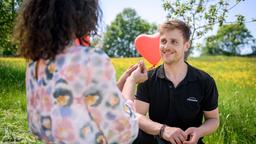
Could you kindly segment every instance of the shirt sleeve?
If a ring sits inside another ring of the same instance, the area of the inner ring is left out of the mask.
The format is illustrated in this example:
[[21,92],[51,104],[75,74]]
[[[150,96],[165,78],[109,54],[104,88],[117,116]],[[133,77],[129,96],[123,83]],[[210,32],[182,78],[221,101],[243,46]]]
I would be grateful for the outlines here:
[[[99,129],[104,135],[109,143],[132,143],[137,136],[138,132],[138,124],[134,109],[129,103],[129,101],[126,101],[121,94],[121,93],[116,84],[116,80],[115,71],[113,66],[110,60],[106,54],[100,50],[95,50],[91,55],[89,64],[89,68],[92,68],[92,83],[90,91],[92,92],[87,95],[92,95],[96,93],[99,96],[96,98],[88,99],[88,110],[93,119],[97,124]],[[96,99],[94,103],[90,101]]]
[[205,81],[205,96],[203,100],[203,110],[206,111],[210,111],[216,109],[218,106],[218,92],[217,87],[213,78],[212,77],[208,77],[210,78]]

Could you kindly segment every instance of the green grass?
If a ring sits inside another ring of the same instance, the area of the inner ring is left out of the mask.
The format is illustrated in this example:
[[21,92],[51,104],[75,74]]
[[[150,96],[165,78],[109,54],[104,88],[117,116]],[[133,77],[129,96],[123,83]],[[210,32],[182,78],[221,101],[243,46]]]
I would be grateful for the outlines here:
[[[189,63],[197,67],[202,69],[212,75],[216,81],[219,92],[219,106],[221,122],[219,129],[213,134],[204,138],[205,143],[214,144],[218,143],[221,144],[238,144],[243,143],[248,144],[252,144],[256,143],[256,58],[236,57],[212,56],[206,56],[198,58],[189,59]],[[0,143],[41,143],[29,134],[27,121],[25,87],[25,60],[17,58],[0,58]],[[117,79],[127,67],[137,62],[141,58],[125,58],[121,59],[111,59],[116,69]]]
[[11,58],[0,58],[0,115],[0,143],[39,143],[33,136],[29,134],[27,120],[26,107],[25,84],[25,62],[23,59]]

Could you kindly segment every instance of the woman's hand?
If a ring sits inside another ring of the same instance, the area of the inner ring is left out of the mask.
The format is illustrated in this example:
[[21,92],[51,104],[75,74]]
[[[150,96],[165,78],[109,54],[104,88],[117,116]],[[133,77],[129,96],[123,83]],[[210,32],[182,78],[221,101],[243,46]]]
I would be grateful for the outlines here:
[[128,78],[126,78],[124,86],[122,90],[122,93],[125,99],[133,101],[136,87],[136,84],[143,82],[146,80],[147,80],[148,76],[147,75],[147,71],[143,61],[139,61],[137,65],[135,71],[134,69]]
[[117,85],[121,92],[123,89],[123,87],[127,79],[131,74],[135,69],[136,71],[136,69],[138,66],[138,64],[135,64],[131,66],[122,74],[117,83]]
[[131,79],[132,82],[133,80],[135,84],[138,84],[143,82],[148,79],[147,70],[143,61],[139,61],[137,65],[138,65],[136,69],[130,74],[129,79]]

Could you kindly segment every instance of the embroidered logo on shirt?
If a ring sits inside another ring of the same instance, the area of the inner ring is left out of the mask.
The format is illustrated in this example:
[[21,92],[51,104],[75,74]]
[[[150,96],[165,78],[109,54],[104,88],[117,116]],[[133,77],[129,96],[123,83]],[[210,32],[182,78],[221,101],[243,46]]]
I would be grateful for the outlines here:
[[186,99],[188,100],[186,101],[197,102],[199,101],[194,97],[190,97]]

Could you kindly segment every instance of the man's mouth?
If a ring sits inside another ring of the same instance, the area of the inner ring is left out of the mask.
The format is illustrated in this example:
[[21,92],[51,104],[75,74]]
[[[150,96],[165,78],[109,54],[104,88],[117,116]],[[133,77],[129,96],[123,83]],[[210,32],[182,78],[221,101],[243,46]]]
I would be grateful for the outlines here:
[[175,51],[162,51],[163,54],[169,54],[170,55],[175,53]]

